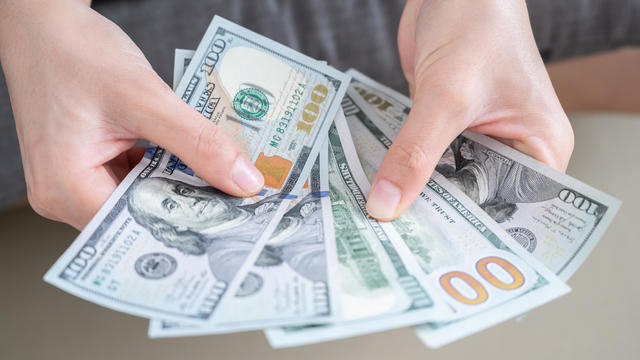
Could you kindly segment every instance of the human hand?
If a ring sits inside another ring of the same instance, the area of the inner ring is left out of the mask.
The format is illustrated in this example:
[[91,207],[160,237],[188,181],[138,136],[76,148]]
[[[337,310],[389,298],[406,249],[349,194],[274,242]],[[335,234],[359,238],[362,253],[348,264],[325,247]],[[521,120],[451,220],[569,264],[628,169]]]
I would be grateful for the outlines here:
[[144,153],[144,148],[133,147],[139,138],[151,140],[178,156],[202,178],[214,187],[236,196],[250,196],[261,190],[264,182],[263,176],[224,133],[181,100],[158,76],[138,48],[120,28],[91,9],[85,1],[0,1],[0,59],[5,73],[18,133],[30,204],[40,215],[71,224],[80,230],[87,223]]
[[371,216],[381,220],[392,220],[408,208],[422,190],[445,149],[454,138],[466,129],[488,135],[561,171],[565,170],[573,149],[573,133],[567,117],[556,96],[534,40],[524,0],[479,0],[475,1],[455,0],[408,0],[400,22],[398,37],[398,44],[402,67],[408,81],[413,101],[413,107],[403,127],[387,153],[374,180],[367,204],[367,209]]

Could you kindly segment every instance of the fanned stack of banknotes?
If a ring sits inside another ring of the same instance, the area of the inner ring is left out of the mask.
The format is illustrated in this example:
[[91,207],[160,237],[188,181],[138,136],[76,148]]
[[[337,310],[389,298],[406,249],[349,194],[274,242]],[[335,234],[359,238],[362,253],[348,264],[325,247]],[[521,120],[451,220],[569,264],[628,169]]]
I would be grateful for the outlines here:
[[411,109],[411,100],[356,71],[344,73],[217,16],[213,19],[196,51],[176,50],[174,86],[182,99],[229,134],[265,176],[265,189],[252,198],[235,198],[210,187],[177,157],[154,144],[71,246],[45,275],[46,281],[77,296],[118,311],[150,318],[149,337],[193,336],[263,329],[273,347],[297,346],[413,325],[418,336],[429,347],[438,347],[525,313],[570,291],[565,282],[588,256],[618,210],[621,202],[486,136],[464,131],[447,149],[420,195],[407,212],[393,222],[381,223],[367,215],[365,204],[372,178]]

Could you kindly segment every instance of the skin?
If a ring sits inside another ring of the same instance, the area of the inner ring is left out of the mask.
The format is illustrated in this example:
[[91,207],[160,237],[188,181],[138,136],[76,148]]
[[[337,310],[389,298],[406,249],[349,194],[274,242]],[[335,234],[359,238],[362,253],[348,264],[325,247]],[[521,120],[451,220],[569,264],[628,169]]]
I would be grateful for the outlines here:
[[157,75],[139,49],[120,28],[91,9],[88,1],[70,0],[0,0],[0,60],[6,78],[17,129],[30,204],[40,215],[70,224],[79,229],[84,227],[126,175],[141,158],[145,149],[133,147],[142,137],[162,146],[178,156],[202,178],[216,188],[235,196],[250,196],[262,190],[264,178],[226,134],[181,100]]
[[434,169],[440,156],[451,141],[465,129],[488,135],[561,171],[566,170],[573,148],[573,133],[567,117],[558,100],[537,49],[530,26],[525,2],[521,0],[408,0],[399,25],[398,44],[402,67],[408,81],[414,104],[406,122],[387,154],[373,182],[367,205],[368,213],[381,220],[392,220],[406,210],[416,198]]
[[[133,147],[139,138],[151,140],[177,155],[212,186],[235,196],[250,196],[262,189],[263,178],[225,134],[178,98],[153,70],[138,48],[117,26],[89,8],[87,0],[0,0],[0,59],[7,81],[20,144],[30,205],[41,215],[70,224],[79,229],[88,222],[142,155],[143,149]],[[536,48],[523,0],[408,0],[399,26],[398,43],[402,66],[409,83],[414,105],[405,125],[386,156],[374,181],[367,205],[370,214],[381,220],[390,220],[401,214],[415,199],[433,170],[440,155],[454,137],[465,129],[487,134],[560,170],[566,168],[573,146],[572,130],[555,94]]]

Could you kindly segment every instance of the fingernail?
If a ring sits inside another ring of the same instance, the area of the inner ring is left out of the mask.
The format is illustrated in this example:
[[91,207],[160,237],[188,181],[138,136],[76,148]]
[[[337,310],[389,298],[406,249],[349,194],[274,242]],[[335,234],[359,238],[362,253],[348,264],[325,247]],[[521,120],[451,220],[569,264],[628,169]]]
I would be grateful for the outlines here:
[[381,179],[375,183],[371,190],[366,204],[366,208],[370,216],[380,220],[391,220],[400,201],[401,195],[401,190],[387,180]]
[[232,169],[232,179],[236,184],[239,187],[248,194],[256,193],[262,189],[264,182],[263,175],[243,156],[241,155],[237,157]]

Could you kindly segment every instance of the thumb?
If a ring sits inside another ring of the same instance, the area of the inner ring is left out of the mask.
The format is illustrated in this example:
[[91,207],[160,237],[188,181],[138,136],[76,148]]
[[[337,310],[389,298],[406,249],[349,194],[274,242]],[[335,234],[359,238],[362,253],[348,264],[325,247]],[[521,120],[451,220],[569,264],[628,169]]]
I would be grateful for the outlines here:
[[230,195],[246,197],[257,193],[264,187],[264,179],[262,174],[248,159],[245,153],[241,151],[224,131],[188,105],[167,87],[161,101],[155,101],[149,107],[150,111],[145,113],[137,129],[138,135],[154,142],[176,155],[184,162],[200,177],[212,186]]
[[437,107],[433,106],[434,102],[429,100],[430,95],[418,92],[414,100],[414,104],[404,125],[389,150],[386,154],[373,182],[366,206],[368,213],[377,220],[388,221],[393,220],[405,211],[417,197],[424,187],[447,146],[463,130],[451,125],[456,123],[455,118],[461,114],[450,111],[451,107],[441,104]]

